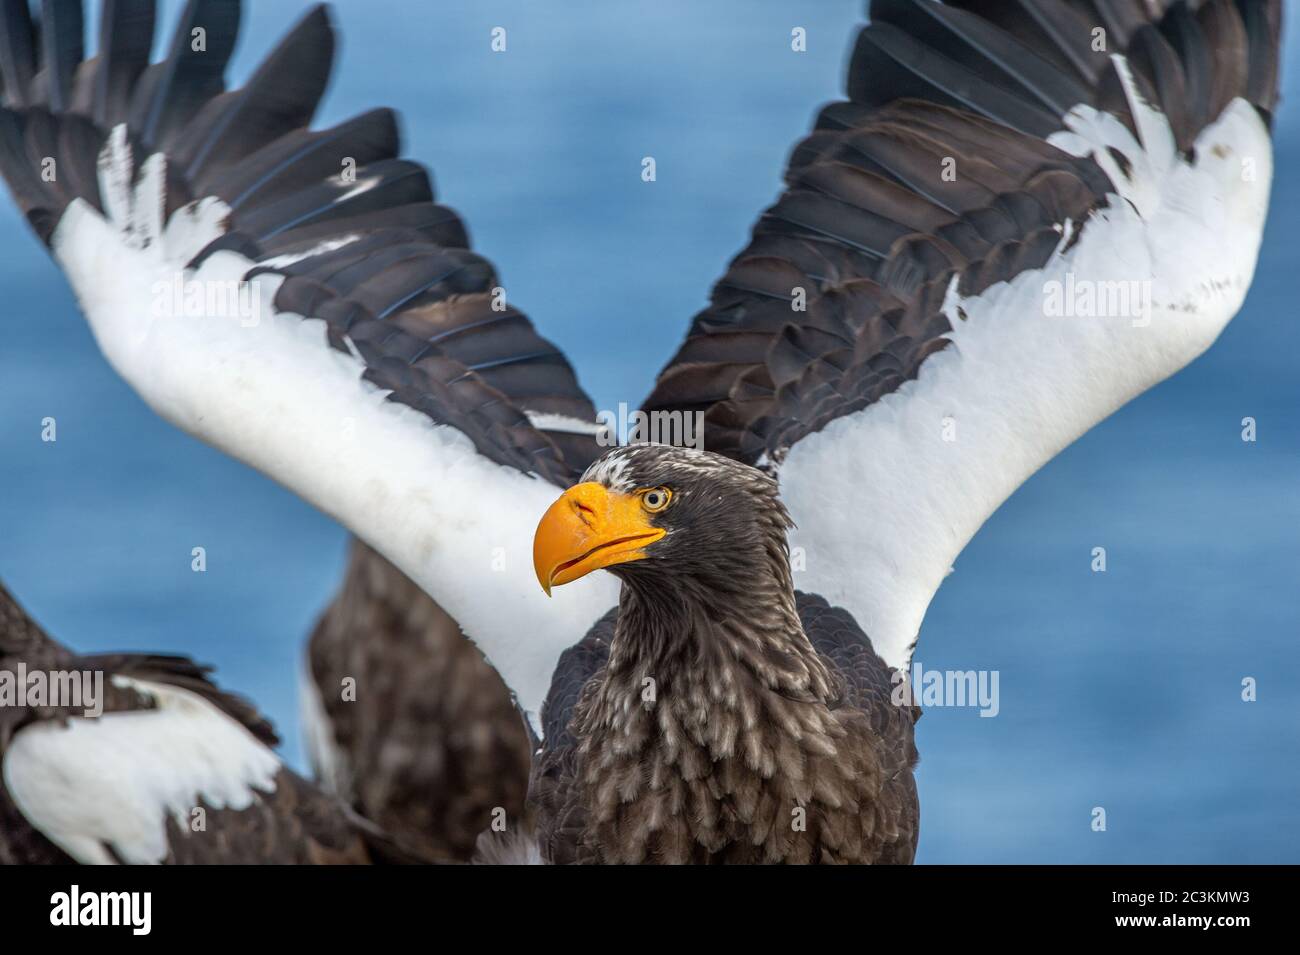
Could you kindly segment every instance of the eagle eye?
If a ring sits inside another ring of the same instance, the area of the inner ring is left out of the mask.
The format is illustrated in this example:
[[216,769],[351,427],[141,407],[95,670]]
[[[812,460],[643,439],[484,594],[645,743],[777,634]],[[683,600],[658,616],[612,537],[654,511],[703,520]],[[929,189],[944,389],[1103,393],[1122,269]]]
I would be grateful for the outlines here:
[[652,513],[662,512],[668,505],[673,494],[667,487],[657,487],[640,492],[641,502],[644,509]]

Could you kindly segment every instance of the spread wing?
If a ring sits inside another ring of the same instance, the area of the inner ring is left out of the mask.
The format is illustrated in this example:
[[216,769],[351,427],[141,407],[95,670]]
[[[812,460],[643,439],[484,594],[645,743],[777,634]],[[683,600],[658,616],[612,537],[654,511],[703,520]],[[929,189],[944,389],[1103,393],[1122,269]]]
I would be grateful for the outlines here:
[[401,157],[396,115],[381,108],[321,131],[309,127],[333,64],[334,34],[324,7],[313,8],[270,53],[242,89],[226,90],[222,79],[240,24],[238,0],[189,0],[164,60],[151,64],[154,0],[107,0],[96,55],[85,60],[79,0],[51,0],[34,25],[25,0],[0,2],[0,168],[16,200],[67,275],[106,358],[159,415],[281,482],[358,534],[418,583],[479,643],[528,711],[536,714],[557,655],[614,601],[613,581],[598,579],[548,602],[531,576],[531,532],[554,493],[548,482],[567,484],[597,452],[596,414],[564,357],[513,307],[491,263],[469,249],[465,229],[455,213],[437,202],[426,169]]
[[805,566],[796,585],[851,610],[889,665],[905,664],[931,598],[963,547],[1003,500],[1056,453],[1132,398],[1177,371],[1208,347],[1241,305],[1252,277],[1268,204],[1272,168],[1269,123],[1276,102],[1281,11],[1280,0],[1104,0],[874,0],[849,64],[848,100],[828,105],[791,156],[784,195],[757,221],[749,247],[734,260],[645,403],[648,411],[702,414],[705,448],[777,469]]
[[[480,832],[488,829],[498,806],[511,821],[522,816],[532,750],[523,721],[499,678],[451,619],[407,578],[366,545],[354,541],[349,567],[342,589],[313,632],[307,651],[307,673],[301,688],[313,766],[321,783],[400,841],[432,857],[469,860]],[[344,696],[349,677],[358,692]]]
[[[0,711],[0,863],[337,863],[410,860],[378,829],[352,815],[344,806],[283,766],[271,747],[277,742],[270,725],[247,700],[218,688],[204,668],[183,657],[137,654],[77,656],[46,636],[0,584],[0,680],[6,684],[6,705]],[[15,678],[28,687],[22,700],[12,695]]]
[[910,705],[898,705],[903,691],[899,673],[890,669],[878,655],[867,635],[849,613],[817,596],[795,592],[802,627],[816,650],[833,666],[843,685],[843,703],[860,711],[870,725],[883,784],[869,811],[875,816],[871,828],[879,842],[875,855],[879,863],[910,864],[914,859],[919,837],[920,811],[914,771],[918,759],[913,730],[921,708]]

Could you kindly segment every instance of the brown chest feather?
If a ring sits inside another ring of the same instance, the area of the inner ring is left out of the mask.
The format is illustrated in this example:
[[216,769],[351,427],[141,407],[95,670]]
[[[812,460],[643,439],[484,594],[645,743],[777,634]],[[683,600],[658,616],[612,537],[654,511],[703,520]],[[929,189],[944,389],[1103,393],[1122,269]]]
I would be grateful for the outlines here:
[[735,680],[695,678],[686,672],[648,695],[644,680],[599,680],[577,715],[582,727],[576,779],[586,822],[582,842],[600,861],[619,863],[823,863],[876,861],[898,838],[881,806],[891,767],[862,713],[852,708],[831,709],[821,701],[792,698]]

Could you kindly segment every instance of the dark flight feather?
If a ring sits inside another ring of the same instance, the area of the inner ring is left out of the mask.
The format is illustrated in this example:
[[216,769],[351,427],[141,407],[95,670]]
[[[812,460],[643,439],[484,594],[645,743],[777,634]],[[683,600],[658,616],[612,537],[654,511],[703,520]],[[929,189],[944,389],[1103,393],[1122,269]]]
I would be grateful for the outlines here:
[[358,169],[355,179],[336,177],[320,180],[281,199],[249,209],[239,219],[241,229],[261,238],[272,238],[290,230],[403,205],[431,201],[434,195],[427,171],[419,165],[402,159],[388,159]]
[[1238,0],[1238,8],[1246,32],[1249,51],[1247,58],[1248,72],[1246,98],[1266,114],[1270,124],[1280,95],[1280,58],[1278,54],[1281,45],[1282,25],[1282,0],[1266,0],[1262,3]]
[[[822,108],[812,135],[794,150],[786,176],[787,192],[756,222],[750,246],[735,259],[749,270],[743,281],[721,280],[680,351],[662,372],[644,407],[650,411],[705,410],[705,446],[747,461],[779,460],[792,443],[917,377],[921,362],[944,347],[943,296],[955,275],[961,295],[973,295],[1046,263],[1070,221],[1077,233],[1115,188],[1095,160],[1067,155],[1044,140],[1064,127],[1063,113],[1078,104],[1110,111],[1138,135],[1112,54],[1125,53],[1138,94],[1164,112],[1183,152],[1234,97],[1246,96],[1267,116],[1275,104],[1280,7],[1276,0],[1205,0],[1194,8],[1180,1],[1165,11],[1135,0],[916,0],[875,0],[850,62],[847,101]],[[872,308],[850,325],[840,309],[822,304],[840,288],[863,281],[888,292],[900,310],[896,338],[881,333]],[[789,309],[753,276],[762,272],[778,287],[807,289],[806,310]],[[777,387],[770,397],[741,389],[761,365]],[[845,334],[867,335],[854,341],[844,362]]]
[[1246,30],[1233,0],[1206,0],[1198,9],[1197,15],[1203,35],[1215,38],[1210,47],[1211,84],[1209,116],[1219,116],[1232,99],[1245,93],[1249,68],[1247,61],[1248,52]]
[[129,124],[132,131],[149,150],[166,150],[204,104],[223,90],[225,69],[233,50],[238,31],[241,11],[241,0],[189,0],[180,18],[166,59],[142,71],[132,98]]
[[1170,9],[1159,28],[1174,50],[1178,60],[1186,65],[1184,72],[1184,105],[1187,125],[1193,129],[1203,128],[1210,120],[1210,88],[1211,78],[1210,51],[1204,35],[1197,20],[1185,0],[1179,0]]
[[1006,91],[964,66],[947,58],[884,21],[861,33],[853,58],[849,95],[854,101],[868,106],[881,105],[900,96],[923,99],[972,110],[995,119],[1030,135],[1045,136],[1055,129],[1055,117],[1049,112]]
[[300,189],[302,184],[345,174],[349,160],[357,167],[365,167],[383,160],[396,159],[400,151],[400,139],[395,114],[386,108],[368,112],[329,129],[320,131],[296,130],[280,137],[253,154],[213,175],[203,175],[196,178],[195,188],[199,193],[220,196],[237,212],[248,203],[266,204]]
[[908,33],[919,42],[995,83],[1007,92],[1027,102],[1034,102],[1058,115],[1089,98],[1088,87],[1060,69],[990,21],[958,8],[928,0],[890,0],[872,7],[873,22],[888,22]]
[[156,0],[105,0],[99,34],[99,48],[90,82],[91,94],[90,116],[100,128],[109,129],[127,120],[132,92],[141,74],[148,65],[155,31]]
[[36,36],[30,14],[28,0],[0,0],[0,76],[3,80],[4,101],[6,106],[19,108],[31,105],[31,89],[36,70],[37,58],[34,47]]
[[1018,39],[1026,46],[1089,88],[1094,87],[1108,62],[1107,51],[1095,49],[1093,29],[1097,26],[1097,18],[1084,15],[1063,0],[950,0],[946,5],[969,11],[994,24]]
[[71,107],[75,74],[84,57],[84,25],[82,14],[81,0],[41,0],[41,21],[42,67],[34,82],[53,112],[63,112]]
[[308,126],[326,88],[333,60],[334,36],[325,7],[318,6],[305,15],[263,62],[243,88],[221,94],[204,105],[169,152],[185,180],[201,184],[206,170],[234,165],[249,154],[281,137],[286,131]]

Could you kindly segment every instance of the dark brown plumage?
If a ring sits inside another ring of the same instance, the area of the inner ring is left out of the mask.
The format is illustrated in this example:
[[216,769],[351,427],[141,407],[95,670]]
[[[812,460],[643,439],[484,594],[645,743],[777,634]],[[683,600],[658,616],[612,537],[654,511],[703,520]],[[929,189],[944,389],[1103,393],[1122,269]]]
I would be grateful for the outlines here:
[[[648,412],[703,412],[705,447],[750,463],[780,460],[794,444],[838,419],[878,402],[918,376],[926,360],[946,347],[953,327],[941,308],[954,277],[962,295],[972,296],[1045,264],[1060,243],[1062,222],[1075,223],[1075,241],[1116,188],[1093,157],[1073,157],[1044,140],[1065,127],[1065,112],[1083,103],[1107,110],[1136,129],[1112,54],[1124,53],[1143,98],[1159,108],[1184,152],[1234,97],[1245,97],[1270,122],[1278,98],[1280,0],[1209,0],[1111,3],[1098,0],[872,0],[871,23],[859,32],[848,71],[848,100],[824,107],[811,134],[794,148],[786,174],[787,192],[756,221],[749,245],[732,262],[643,405]],[[807,294],[805,311],[791,310],[796,288]],[[1094,48],[1093,29],[1106,29],[1107,48]],[[940,175],[945,162],[960,162],[960,175]]]
[[[354,542],[344,585],[316,627],[309,645],[310,676],[318,688],[336,752],[332,766],[322,779],[359,812],[404,842],[430,855],[467,861],[472,856],[478,834],[489,827],[494,809],[502,808],[507,819],[517,819],[523,812],[531,752],[525,724],[499,676],[446,613],[401,572],[365,544]],[[348,675],[358,681],[356,702],[344,701],[340,688]]]
[[819,598],[794,592],[786,541],[788,520],[771,477],[717,455],[657,446],[636,446],[613,451],[588,470],[587,478],[620,493],[661,486],[672,490],[672,503],[651,522],[668,533],[645,549],[645,558],[609,568],[624,582],[619,606],[561,660],[546,708],[546,745],[534,771],[531,798],[537,808],[542,854],[553,862],[758,863],[911,862],[918,830],[913,727],[918,710],[891,701],[892,675],[851,618]]
[[[166,814],[155,821],[166,832],[166,854],[153,860],[173,864],[213,863],[346,864],[423,861],[417,853],[407,849],[287,768],[279,767],[270,789],[258,789],[252,803],[242,808],[211,805],[198,795],[192,808],[204,810],[204,828],[193,831]],[[183,657],[141,654],[77,655],[49,637],[0,584],[0,671],[9,674],[60,671],[103,673],[102,721],[113,721],[119,714],[158,711],[156,719],[167,720],[154,691],[172,687],[194,695],[246,729],[259,744],[270,747],[278,743],[273,728],[247,700],[219,689],[204,668]],[[5,762],[14,742],[32,727],[85,719],[84,707],[12,705],[0,707],[0,804],[0,864],[65,864],[77,861],[23,814],[5,782],[13,768]],[[172,772],[164,753],[127,749],[129,764],[120,768],[127,778],[146,770],[157,775]],[[132,861],[131,848],[100,841],[104,860]],[[60,796],[65,805],[75,805],[80,794],[73,792]],[[147,814],[157,806],[140,806],[141,818],[154,822]],[[133,683],[118,685],[123,677]]]

